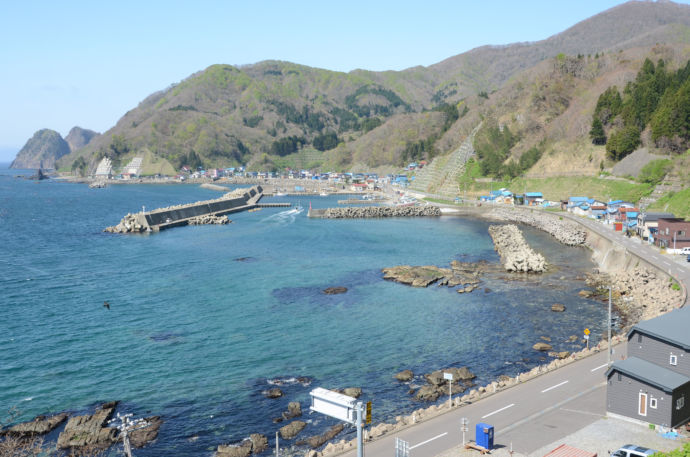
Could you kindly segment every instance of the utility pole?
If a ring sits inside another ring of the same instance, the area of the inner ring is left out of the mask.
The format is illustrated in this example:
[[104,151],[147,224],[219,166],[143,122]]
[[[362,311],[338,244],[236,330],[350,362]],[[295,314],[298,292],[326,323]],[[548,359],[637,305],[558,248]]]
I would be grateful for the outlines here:
[[120,432],[122,437],[124,452],[127,457],[132,457],[131,447],[128,434],[136,430],[147,427],[151,424],[142,418],[132,420],[131,418],[133,414],[120,415],[118,412],[115,419],[111,419],[108,423],[112,423],[117,421],[121,422],[116,427]]
[[363,445],[362,432],[363,422],[362,420],[363,406],[362,402],[358,402],[356,406],[356,411],[357,415],[356,419],[357,439],[357,457],[363,457]]
[[610,366],[611,364],[611,322],[612,300],[612,285],[610,285],[609,288],[608,312],[608,350],[607,365]]

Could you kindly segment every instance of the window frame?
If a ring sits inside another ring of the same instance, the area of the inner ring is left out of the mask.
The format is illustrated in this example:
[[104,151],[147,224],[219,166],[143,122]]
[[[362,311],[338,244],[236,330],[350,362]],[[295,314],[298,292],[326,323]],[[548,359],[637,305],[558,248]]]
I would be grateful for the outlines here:
[[678,356],[672,353],[671,352],[669,359],[669,364],[673,366],[677,366],[678,360]]

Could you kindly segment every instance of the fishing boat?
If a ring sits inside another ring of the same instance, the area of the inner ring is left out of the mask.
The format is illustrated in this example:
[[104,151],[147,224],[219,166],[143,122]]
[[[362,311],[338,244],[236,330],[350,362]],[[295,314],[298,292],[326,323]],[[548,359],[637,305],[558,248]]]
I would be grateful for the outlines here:
[[287,193],[283,191],[279,191],[275,193],[274,196],[278,197],[282,197],[287,196]]
[[325,191],[322,191],[318,194],[323,197],[330,195]]

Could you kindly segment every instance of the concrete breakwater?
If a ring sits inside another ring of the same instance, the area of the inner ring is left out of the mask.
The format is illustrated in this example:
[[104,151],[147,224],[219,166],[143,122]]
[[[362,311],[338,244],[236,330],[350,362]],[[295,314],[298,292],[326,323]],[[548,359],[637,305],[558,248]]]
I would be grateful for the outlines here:
[[167,228],[186,225],[213,224],[224,224],[229,222],[226,215],[231,213],[245,210],[255,207],[263,195],[263,190],[260,185],[247,189],[236,189],[225,194],[221,198],[161,208],[148,212],[142,212],[134,214],[127,214],[117,225],[104,229],[105,232],[114,233],[138,233],[163,230]]
[[543,256],[532,249],[525,240],[521,232],[516,225],[495,225],[489,226],[488,231],[493,240],[496,249],[501,257],[501,261],[507,271],[516,272],[542,272],[546,270],[547,264]]
[[441,216],[441,211],[439,207],[429,205],[418,207],[413,206],[403,207],[363,207],[331,208],[315,210],[313,209],[309,211],[309,217],[338,219],[336,218],[373,218],[398,217]]
[[584,244],[586,240],[587,231],[575,222],[565,219],[545,214],[541,212],[530,211],[522,209],[500,208],[493,208],[485,215],[496,220],[522,223],[532,226],[548,233],[555,237],[560,243],[570,246],[575,246]]

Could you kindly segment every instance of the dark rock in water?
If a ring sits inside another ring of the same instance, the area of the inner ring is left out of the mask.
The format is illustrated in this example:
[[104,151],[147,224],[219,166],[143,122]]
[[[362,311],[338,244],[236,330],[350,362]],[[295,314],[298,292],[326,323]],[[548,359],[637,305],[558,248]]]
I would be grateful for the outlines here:
[[298,420],[284,426],[279,429],[280,434],[283,439],[292,439],[296,436],[306,427],[306,423]]
[[219,445],[216,451],[216,457],[247,457],[251,454],[252,450],[252,441],[248,440],[244,440],[240,445]]
[[571,335],[568,339],[567,341],[571,343],[577,342],[579,338],[579,337],[575,335]]
[[358,398],[360,397],[362,393],[362,389],[359,387],[349,387],[344,389],[340,392],[346,395],[354,398]]
[[551,338],[546,336],[540,336],[540,340],[541,339],[545,341],[550,342],[551,340]]
[[251,257],[237,257],[239,258],[235,258],[234,261],[241,262],[247,262],[254,261],[255,259]]
[[60,424],[67,419],[68,415],[66,412],[47,417],[43,415],[38,416],[31,421],[18,424],[0,432],[0,436],[5,434],[20,437],[28,437],[45,434],[53,430]]
[[290,402],[288,405],[288,410],[282,413],[281,420],[288,420],[297,417],[301,416],[302,414],[301,406],[299,402]]
[[413,266],[403,265],[390,268],[385,268],[382,270],[384,274],[384,279],[391,280],[416,287],[426,287],[447,276],[451,276],[453,272],[449,269],[444,269],[433,266]]
[[283,393],[281,389],[277,388],[272,388],[263,392],[264,396],[267,398],[273,399],[278,398],[283,396]]
[[476,376],[466,367],[462,367],[460,368],[448,368],[441,370],[437,370],[429,374],[425,375],[428,383],[436,386],[447,385],[448,381],[444,379],[444,373],[451,373],[453,376],[453,383],[457,383],[461,381],[467,381],[475,378]]
[[320,447],[328,441],[332,439],[340,433],[341,433],[344,428],[344,424],[338,424],[329,428],[324,434],[310,437],[305,440],[301,440],[295,443],[297,445],[302,445],[307,444],[313,449]]
[[262,452],[267,449],[268,445],[268,441],[266,436],[261,434],[254,433],[250,435],[250,440],[252,444],[252,454],[258,454]]
[[402,382],[406,382],[410,381],[414,378],[414,374],[411,370],[407,369],[400,372],[394,375],[394,378]]
[[565,305],[558,303],[556,303],[551,306],[551,311],[556,312],[564,312],[566,308]]
[[58,437],[57,446],[60,449],[89,446],[95,448],[106,448],[115,443],[117,435],[117,429],[106,427],[107,422],[112,416],[117,402],[104,403],[93,415],[76,416],[69,419],[63,431]]
[[329,287],[322,292],[328,295],[332,295],[346,293],[348,289],[345,287],[338,286],[340,287]]
[[484,288],[484,292],[486,293],[490,293],[491,291],[491,289],[489,288]]
[[432,385],[424,385],[419,389],[415,395],[415,399],[422,401],[434,401],[438,399],[440,395],[439,391],[436,386]]
[[533,345],[533,349],[537,350],[538,351],[550,351],[552,348],[553,347],[549,344],[543,342],[539,342]]
[[147,427],[139,429],[129,433],[130,441],[133,447],[139,448],[156,439],[158,435],[159,429],[163,422],[159,416],[150,416],[143,419],[149,424]]

